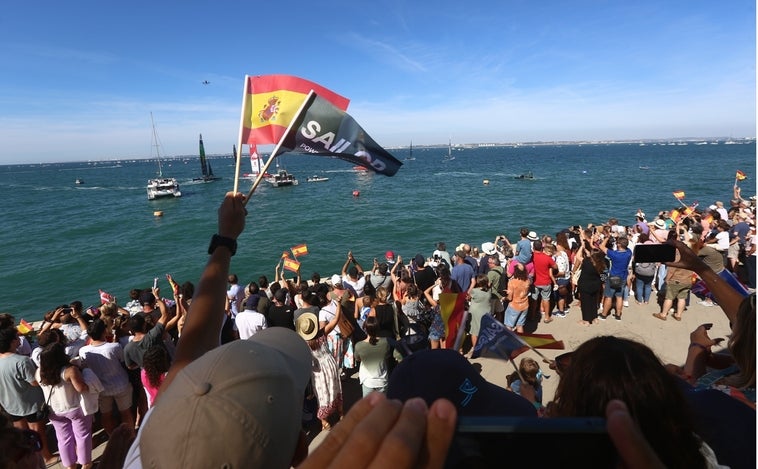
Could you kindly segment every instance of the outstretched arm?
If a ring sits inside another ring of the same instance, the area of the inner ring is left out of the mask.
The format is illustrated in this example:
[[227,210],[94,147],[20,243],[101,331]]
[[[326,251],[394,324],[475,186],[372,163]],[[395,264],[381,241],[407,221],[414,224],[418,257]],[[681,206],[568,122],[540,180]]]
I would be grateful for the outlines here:
[[[182,335],[177,345],[175,359],[160,390],[167,388],[181,369],[210,350],[219,346],[221,330],[225,319],[226,284],[232,254],[229,248],[220,245],[211,255],[202,274],[182,331]],[[247,212],[244,205],[245,201],[243,194],[228,192],[218,211],[218,235],[235,240],[244,229]]]

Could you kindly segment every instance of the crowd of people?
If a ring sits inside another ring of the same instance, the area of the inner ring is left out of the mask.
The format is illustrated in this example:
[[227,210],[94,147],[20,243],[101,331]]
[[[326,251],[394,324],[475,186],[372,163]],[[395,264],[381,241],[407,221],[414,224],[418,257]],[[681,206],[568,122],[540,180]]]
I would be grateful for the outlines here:
[[[332,461],[394,461],[406,468],[422,460],[433,467],[442,465],[460,442],[454,438],[456,416],[468,416],[471,409],[444,392],[459,376],[478,390],[461,340],[451,345],[440,306],[442,293],[457,293],[466,314],[455,316],[475,347],[484,315],[491,315],[510,330],[523,334],[527,321],[541,329],[578,306],[581,326],[591,326],[612,316],[619,321],[631,298],[640,306],[652,303],[655,318],[680,320],[691,297],[724,310],[733,330],[726,353],[713,353],[707,324],[694,330],[686,363],[663,365],[647,346],[627,340],[598,336],[550,365],[562,376],[555,398],[542,406],[539,363],[523,362],[508,391],[507,406],[483,406],[472,415],[517,415],[542,418],[581,416],[608,417],[608,431],[620,458],[674,466],[715,467],[716,461],[736,467],[730,422],[718,421],[719,432],[703,428],[714,416],[690,401],[711,398],[737,419],[755,418],[755,293],[755,207],[736,191],[729,211],[716,204],[706,210],[660,212],[652,221],[638,210],[635,224],[624,228],[614,219],[599,225],[573,226],[547,236],[522,227],[515,243],[502,234],[478,247],[462,242],[450,253],[442,242],[429,257],[418,253],[407,264],[391,250],[365,270],[350,250],[341,271],[323,282],[319,274],[288,279],[278,265],[271,282],[265,274],[245,284],[229,268],[246,216],[242,194],[227,194],[219,210],[219,231],[209,247],[210,259],[198,283],[178,283],[167,275],[172,298],[164,298],[158,286],[130,291],[130,301],[122,306],[106,295],[101,306],[84,311],[79,300],[51,309],[31,340],[19,333],[12,315],[0,315],[0,402],[6,419],[2,444],[24,438],[33,442],[8,453],[18,468],[25,459],[42,464],[59,460],[66,467],[92,467],[93,416],[97,415],[109,442],[100,467],[240,465],[321,467]],[[309,457],[302,428],[303,408],[313,401],[322,430],[330,432],[323,444]],[[635,262],[635,245],[667,244],[677,251],[673,262]],[[364,398],[345,412],[342,382],[357,368]],[[54,426],[59,456],[53,455],[44,430],[47,419]],[[429,382],[415,378],[413,392],[404,377],[413,369],[423,371]],[[371,431],[373,448],[348,442],[364,438]],[[412,440],[398,448],[396,431]],[[408,350],[410,334],[417,336],[416,350]],[[729,396],[727,404],[705,390]],[[630,431],[641,437],[631,442],[624,438]],[[491,457],[484,448],[476,457]]]

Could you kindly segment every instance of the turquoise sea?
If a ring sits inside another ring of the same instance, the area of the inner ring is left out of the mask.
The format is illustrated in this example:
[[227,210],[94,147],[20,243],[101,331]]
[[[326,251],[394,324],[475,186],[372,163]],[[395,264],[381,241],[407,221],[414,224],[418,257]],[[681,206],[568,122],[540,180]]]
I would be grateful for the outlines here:
[[[713,145],[616,144],[464,148],[453,150],[454,160],[444,161],[448,148],[413,148],[415,160],[407,161],[394,178],[355,172],[349,163],[335,159],[302,155],[284,155],[281,163],[301,181],[296,187],[272,188],[263,183],[248,205],[249,216],[231,267],[245,284],[263,274],[271,277],[282,252],[300,243],[307,243],[310,254],[300,258],[304,277],[317,270],[324,276],[340,271],[349,249],[366,269],[389,248],[408,259],[420,252],[429,257],[438,241],[446,241],[449,250],[462,241],[476,246],[503,234],[516,241],[521,226],[550,235],[569,225],[606,222],[612,216],[629,225],[639,207],[653,218],[659,210],[678,207],[673,190],[685,190],[685,203],[706,206],[719,199],[728,204],[736,170],[743,170],[749,178],[741,183],[744,197],[755,195],[756,167],[756,143],[725,145],[723,141]],[[31,321],[40,319],[45,312],[60,304],[80,299],[86,306],[98,303],[98,288],[114,294],[123,305],[131,288],[148,288],[156,276],[167,294],[166,272],[180,281],[197,281],[207,259],[206,249],[211,235],[216,231],[216,210],[226,192],[233,188],[234,161],[230,157],[210,159],[215,173],[223,179],[210,183],[192,182],[200,173],[198,158],[164,160],[164,175],[178,178],[183,195],[180,199],[146,200],[145,182],[156,173],[156,161],[132,161],[0,166],[0,198],[4,207],[0,235],[0,310]],[[330,178],[327,182],[308,183],[305,178],[316,174]],[[535,180],[518,180],[513,177],[532,170]],[[401,161],[408,156],[408,149],[390,151]],[[241,179],[240,190],[246,193],[252,182]],[[250,170],[243,160],[242,174]],[[154,217],[154,211],[163,211],[163,217]]]

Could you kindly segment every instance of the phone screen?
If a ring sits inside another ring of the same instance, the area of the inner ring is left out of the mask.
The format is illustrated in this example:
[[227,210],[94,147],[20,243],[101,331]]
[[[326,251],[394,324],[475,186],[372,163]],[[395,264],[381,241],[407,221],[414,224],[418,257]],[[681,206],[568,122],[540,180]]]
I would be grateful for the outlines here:
[[616,467],[617,461],[616,451],[606,431],[605,419],[592,417],[570,418],[481,417],[459,417],[456,434],[448,454],[447,467],[504,467],[506,462],[508,467],[553,467],[574,466],[586,468],[609,468]]
[[634,258],[635,262],[640,263],[667,262],[672,262],[675,260],[676,252],[675,246],[668,244],[641,244],[634,247]]

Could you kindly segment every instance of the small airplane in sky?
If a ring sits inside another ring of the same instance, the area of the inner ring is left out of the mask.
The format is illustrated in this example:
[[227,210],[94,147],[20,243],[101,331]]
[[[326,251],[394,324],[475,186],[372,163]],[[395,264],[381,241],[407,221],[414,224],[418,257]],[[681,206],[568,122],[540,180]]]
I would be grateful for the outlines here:
[[211,84],[210,83],[210,81],[206,80],[205,80],[201,83],[205,85]]

